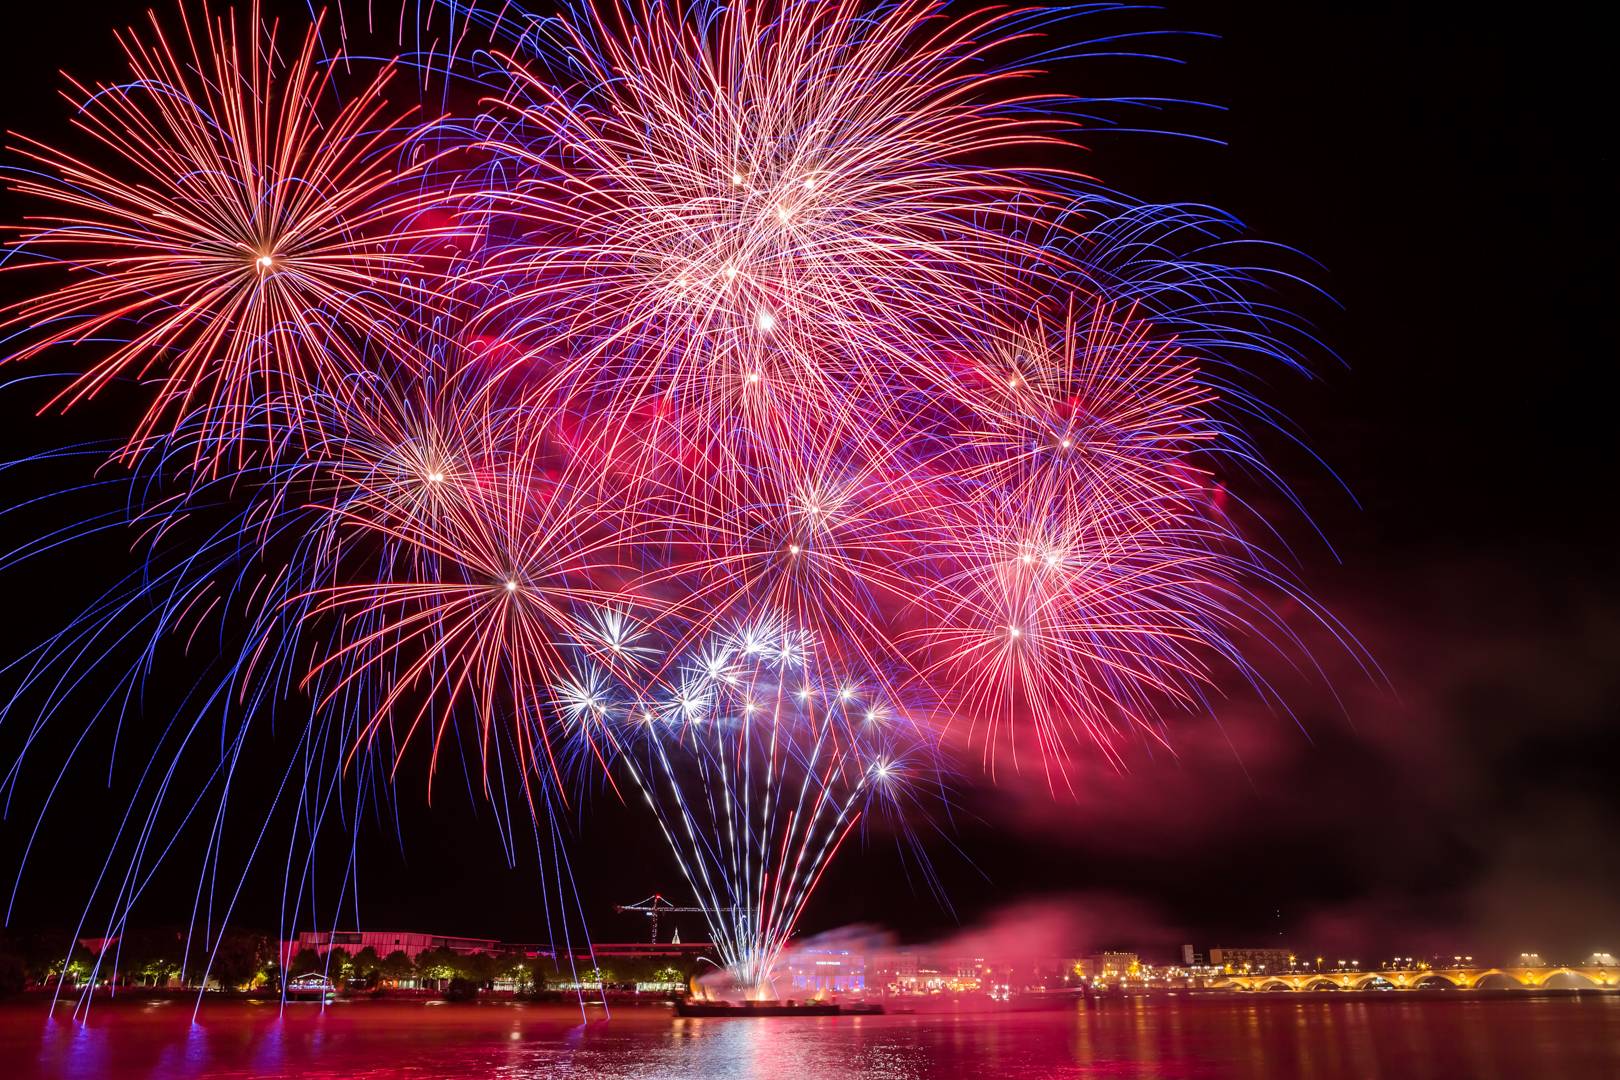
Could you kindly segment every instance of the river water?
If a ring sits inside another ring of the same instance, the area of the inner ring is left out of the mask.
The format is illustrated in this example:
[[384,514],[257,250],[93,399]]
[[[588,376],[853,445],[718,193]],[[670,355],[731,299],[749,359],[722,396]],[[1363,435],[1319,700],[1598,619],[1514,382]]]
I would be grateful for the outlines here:
[[392,1078],[499,1077],[514,1080],[568,1076],[616,1078],[857,1078],[1009,1080],[1054,1077],[1143,1078],[1400,1078],[1447,1078],[1620,1077],[1620,996],[1420,996],[1389,993],[1375,996],[1286,995],[1105,1000],[1058,1013],[930,1014],[824,1018],[678,1019],[656,1008],[590,1009],[588,1022],[574,1009],[546,1005],[387,1003],[287,1006],[236,1001],[205,1003],[195,1026],[187,1001],[98,1003],[83,1025],[35,1000],[0,1005],[0,1078]]

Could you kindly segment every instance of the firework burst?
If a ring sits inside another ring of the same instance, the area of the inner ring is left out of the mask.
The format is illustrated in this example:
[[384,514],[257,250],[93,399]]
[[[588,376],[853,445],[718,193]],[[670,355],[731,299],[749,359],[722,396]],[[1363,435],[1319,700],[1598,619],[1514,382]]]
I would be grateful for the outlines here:
[[[371,740],[401,711],[405,727],[391,739],[402,754],[423,724],[431,724],[434,758],[451,721],[470,714],[488,755],[497,726],[540,706],[563,661],[557,641],[575,626],[581,603],[614,600],[621,524],[595,497],[595,488],[571,471],[548,465],[545,442],[525,420],[525,402],[497,404],[488,393],[454,385],[413,396],[347,403],[347,426],[333,427],[328,456],[313,467],[321,485],[328,487],[324,545],[335,581],[292,598],[306,621],[335,625],[333,647],[312,669],[305,683],[323,686],[318,705],[334,700],[358,681],[385,688],[359,741]],[[549,754],[547,745],[521,742],[529,728],[519,721],[509,728],[519,737],[518,753],[532,764]]]
[[1004,296],[1013,306],[1034,301],[1023,268],[1049,256],[1021,238],[1032,218],[1060,203],[1048,172],[1028,162],[1058,140],[1061,123],[1015,89],[1024,70],[988,59],[1027,28],[1027,13],[993,10],[953,19],[937,4],[908,0],[867,12],[849,4],[697,6],[581,7],[548,27],[541,64],[505,57],[513,90],[493,106],[481,150],[509,163],[509,185],[470,195],[500,237],[473,277],[502,284],[506,295],[488,311],[544,360],[543,378],[559,400],[613,416],[655,400],[666,403],[679,438],[720,441],[742,424],[759,436],[789,428],[858,431],[875,419],[899,417],[896,377],[952,392],[960,385],[939,347],[946,327],[991,329],[999,316],[971,299],[980,294]]
[[415,202],[395,155],[414,111],[390,104],[391,66],[340,99],[335,84],[337,67],[321,58],[319,18],[290,55],[278,50],[276,26],[262,23],[256,3],[246,18],[183,15],[177,42],[166,35],[154,14],[148,34],[119,37],[131,68],[128,81],[109,85],[70,84],[75,127],[90,141],[84,157],[27,139],[18,148],[30,167],[12,171],[11,188],[54,208],[22,229],[16,245],[28,256],[68,271],[67,284],[8,306],[4,329],[25,339],[12,363],[58,348],[113,342],[52,400],[63,408],[90,398],[120,377],[151,384],[151,400],[128,445],[135,447],[202,407],[208,428],[199,451],[214,457],[234,447],[248,425],[298,435],[304,398],[314,389],[341,387],[345,373],[362,367],[355,336],[397,336],[407,274],[428,268],[410,246],[425,237],[395,228]]

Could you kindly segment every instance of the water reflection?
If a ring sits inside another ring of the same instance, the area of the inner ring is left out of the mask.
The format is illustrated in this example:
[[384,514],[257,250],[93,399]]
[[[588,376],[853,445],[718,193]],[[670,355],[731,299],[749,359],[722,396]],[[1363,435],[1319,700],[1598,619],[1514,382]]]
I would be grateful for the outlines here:
[[617,1009],[611,1017],[581,1023],[578,1009],[514,1004],[438,1006],[398,1003],[342,1003],[325,1010],[279,1010],[240,1003],[209,1003],[195,1026],[183,1010],[121,1002],[96,1006],[81,1025],[29,1001],[0,1006],[0,1046],[9,1079],[96,1077],[312,1077],[423,1078],[497,1075],[512,1080],[572,1075],[639,1080],[677,1076],[804,1080],[808,1077],[876,1077],[912,1080],[941,1075],[1000,1080],[1069,1076],[1317,1078],[1411,1078],[1620,1074],[1620,997],[1587,995],[1561,998],[1325,999],[1193,998],[1110,1000],[1059,1013],[891,1015],[878,1017],[677,1019],[660,1009]]
[[286,1020],[279,1015],[263,1025],[256,1038],[252,1058],[252,1066],[257,1072],[273,1074],[284,1070],[287,1058],[286,1051]]

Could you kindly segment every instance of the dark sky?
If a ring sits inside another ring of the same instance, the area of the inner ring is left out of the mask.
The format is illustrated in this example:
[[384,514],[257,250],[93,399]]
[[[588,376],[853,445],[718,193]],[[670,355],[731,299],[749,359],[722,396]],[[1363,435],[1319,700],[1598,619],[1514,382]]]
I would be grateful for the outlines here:
[[[1173,47],[1190,62],[1181,69],[1130,73],[1131,88],[1202,97],[1228,111],[1174,117],[1225,146],[1097,136],[1088,168],[1126,191],[1216,203],[1323,264],[1318,279],[1343,307],[1314,303],[1307,311],[1343,366],[1324,354],[1318,383],[1277,375],[1269,391],[1354,494],[1357,506],[1322,468],[1278,445],[1277,458],[1338,557],[1298,521],[1291,528],[1306,581],[1372,651],[1391,686],[1366,679],[1328,642],[1318,650],[1344,708],[1316,681],[1283,679],[1299,721],[1265,712],[1237,692],[1219,715],[1177,724],[1175,759],[1137,754],[1127,775],[1082,775],[1080,796],[1054,802],[1036,782],[967,785],[951,840],[929,848],[961,920],[970,923],[1019,898],[1044,897],[1105,912],[1099,943],[1243,942],[1281,933],[1295,945],[1583,952],[1620,943],[1620,862],[1616,858],[1620,627],[1610,526],[1616,442],[1604,375],[1616,359],[1612,120],[1597,30],[1573,14],[1519,10],[1509,22],[1463,2],[1322,5],[1259,1],[1172,5],[1155,23],[1220,34]],[[406,792],[407,855],[373,835],[361,884],[369,922],[530,940],[544,936],[533,855],[510,870],[478,813],[447,797],[428,813]],[[108,26],[135,19],[143,4],[36,4],[11,15],[0,124],[13,131],[60,133],[54,69],[116,76]],[[656,890],[679,893],[675,873],[647,819],[602,797],[584,808],[573,850],[582,903],[599,938],[642,933],[606,908]],[[83,897],[116,805],[87,769],[46,824],[16,917],[24,924],[57,921]],[[812,929],[869,919],[917,936],[947,930],[953,915],[906,876],[885,836],[834,866],[806,920]],[[11,571],[4,583],[10,648],[30,642],[68,613],[48,574]],[[84,428],[51,418],[24,424],[26,394],[6,392],[6,426],[35,448],[79,436]],[[146,909],[152,922],[178,920],[194,889],[195,855],[181,853],[185,873],[158,881]],[[10,868],[35,814],[21,794],[0,834]],[[273,884],[248,899],[244,916],[274,925]]]

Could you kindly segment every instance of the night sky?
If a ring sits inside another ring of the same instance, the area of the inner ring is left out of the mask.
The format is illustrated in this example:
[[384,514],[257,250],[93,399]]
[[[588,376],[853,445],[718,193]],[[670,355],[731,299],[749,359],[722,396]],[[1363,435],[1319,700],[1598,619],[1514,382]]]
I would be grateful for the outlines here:
[[[1089,136],[1088,170],[1135,195],[1212,202],[1321,263],[1313,278],[1339,303],[1294,296],[1324,341],[1317,382],[1269,371],[1266,395],[1293,419],[1325,466],[1276,437],[1266,445],[1327,541],[1296,515],[1280,517],[1309,587],[1369,649],[1386,678],[1370,677],[1330,640],[1312,641],[1327,680],[1268,664],[1295,716],[1267,712],[1237,685],[1216,712],[1174,724],[1175,756],[1134,751],[1128,772],[1080,771],[1077,794],[1053,799],[1036,774],[985,783],[969,763],[953,820],[926,848],[953,906],[948,910],[879,833],[839,857],[805,918],[809,930],[869,920],[916,939],[979,923],[1020,902],[1073,911],[1081,944],[1240,944],[1281,939],[1299,947],[1574,954],[1620,946],[1620,724],[1620,623],[1611,528],[1616,441],[1606,375],[1616,358],[1612,117],[1597,29],[1570,20],[1495,20],[1476,4],[1321,4],[1178,3],[1142,23],[1219,34],[1168,42],[1183,67],[1083,66],[1069,75],[1083,91],[1199,96],[1225,111],[1170,109],[1164,122],[1226,145],[1115,134]],[[545,937],[533,849],[509,869],[483,809],[448,784],[426,811],[419,777],[401,778],[404,856],[385,829],[369,829],[362,859],[361,906],[370,924],[535,941]],[[70,3],[10,12],[0,127],[56,139],[65,129],[55,70],[117,78],[110,27],[139,19],[143,3]],[[87,894],[118,813],[122,758],[109,794],[105,743],[85,756],[41,832],[13,921],[20,926],[67,925]],[[640,937],[645,927],[609,909],[655,891],[681,895],[677,872],[646,816],[601,794],[573,811],[570,849],[582,905],[599,939]],[[49,633],[122,564],[118,538],[77,548],[1,578],[7,657]],[[45,392],[27,384],[0,392],[10,457],[85,438],[105,415],[29,418]],[[0,826],[6,884],[62,754],[48,737]],[[190,832],[140,908],[149,923],[184,922],[195,890],[202,837]],[[198,671],[170,655],[124,737],[127,754],[144,726],[163,722]],[[241,922],[274,927],[280,891],[276,865],[242,904]],[[10,761],[19,735],[15,716],[0,731],[0,760]],[[54,470],[60,485],[84,481],[77,465]],[[7,548],[27,533],[2,523]],[[19,287],[0,275],[0,297]]]

